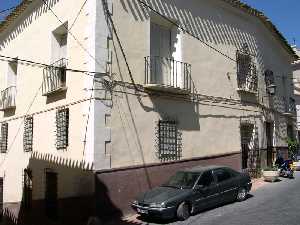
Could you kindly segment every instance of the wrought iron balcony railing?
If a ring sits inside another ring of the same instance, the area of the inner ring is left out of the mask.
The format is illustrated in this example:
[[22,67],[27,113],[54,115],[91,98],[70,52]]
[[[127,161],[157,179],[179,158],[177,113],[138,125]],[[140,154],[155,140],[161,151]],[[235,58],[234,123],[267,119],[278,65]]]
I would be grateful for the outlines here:
[[194,87],[191,77],[191,65],[187,63],[182,62],[169,58],[157,56],[146,56],[145,59],[145,87],[150,88],[148,89],[167,91],[177,93],[190,93],[193,91]]
[[16,86],[11,86],[1,91],[0,108],[2,111],[7,109],[11,109],[16,107]]
[[42,92],[44,96],[46,96],[53,93],[57,91],[64,90],[66,89],[66,72],[67,60],[63,58],[43,69],[43,81]]
[[253,93],[257,93],[258,83],[258,79],[256,66],[255,66],[253,57],[247,52],[241,51],[237,51],[237,76],[238,90]]

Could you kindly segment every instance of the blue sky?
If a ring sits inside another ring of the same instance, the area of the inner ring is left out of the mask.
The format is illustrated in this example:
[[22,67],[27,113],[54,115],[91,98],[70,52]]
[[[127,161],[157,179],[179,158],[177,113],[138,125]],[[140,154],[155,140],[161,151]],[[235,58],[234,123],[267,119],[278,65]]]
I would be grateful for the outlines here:
[[[297,46],[300,46],[300,0],[242,0],[242,1],[259,10],[263,12],[267,16],[269,17],[279,30],[286,38],[290,44],[293,44],[295,38]],[[11,7],[21,2],[21,0],[0,0],[0,11]],[[5,14],[0,14],[0,20],[2,20]]]

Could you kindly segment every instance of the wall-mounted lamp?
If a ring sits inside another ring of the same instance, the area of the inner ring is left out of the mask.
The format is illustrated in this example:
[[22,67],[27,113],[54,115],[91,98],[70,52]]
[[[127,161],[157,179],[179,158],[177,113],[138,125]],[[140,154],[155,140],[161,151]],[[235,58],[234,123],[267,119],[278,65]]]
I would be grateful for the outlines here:
[[272,85],[267,86],[267,93],[272,96],[275,95],[276,91],[276,85],[274,84],[270,84]]

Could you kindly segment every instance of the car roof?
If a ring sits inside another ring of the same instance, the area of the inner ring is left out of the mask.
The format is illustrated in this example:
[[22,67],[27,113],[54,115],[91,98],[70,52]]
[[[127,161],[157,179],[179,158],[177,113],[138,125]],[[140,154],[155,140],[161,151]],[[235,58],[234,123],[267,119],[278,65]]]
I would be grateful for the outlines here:
[[192,172],[200,172],[198,173],[203,172],[209,170],[211,170],[221,168],[229,168],[225,166],[215,165],[209,165],[207,166],[197,166],[190,168],[188,168],[181,171]]

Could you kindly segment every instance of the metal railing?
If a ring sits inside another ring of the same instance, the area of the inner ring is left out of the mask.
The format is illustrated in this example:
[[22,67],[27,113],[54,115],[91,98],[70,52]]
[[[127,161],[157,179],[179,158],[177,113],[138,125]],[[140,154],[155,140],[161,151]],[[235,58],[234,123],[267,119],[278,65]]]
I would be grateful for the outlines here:
[[286,108],[286,113],[292,113],[292,114],[296,113],[296,108],[295,99],[294,99],[290,97],[289,100],[287,100],[285,101],[286,105],[285,104]]
[[66,73],[67,59],[63,58],[43,69],[43,82],[42,91],[43,95],[47,95],[52,93],[65,87],[66,87]]
[[169,87],[184,90],[189,92],[193,91],[193,83],[191,77],[191,64],[186,63],[174,60],[174,59],[158,56],[146,56],[145,59],[145,85],[159,85],[165,87]]
[[2,110],[13,108],[17,107],[16,106],[16,86],[11,86],[1,91],[0,108]]
[[256,65],[255,67],[253,56],[246,52],[241,51],[237,51],[237,77],[238,89],[245,91],[252,92],[257,92],[258,86],[258,79]]

